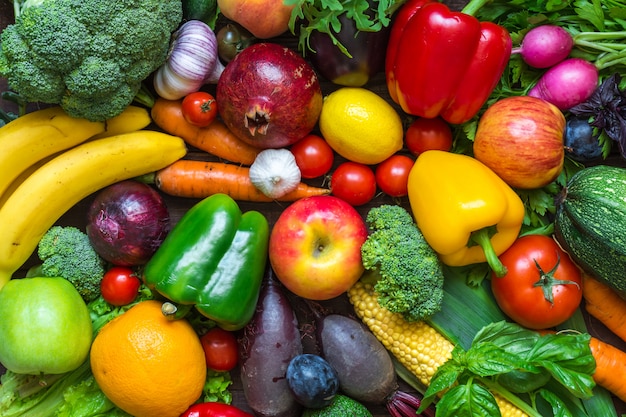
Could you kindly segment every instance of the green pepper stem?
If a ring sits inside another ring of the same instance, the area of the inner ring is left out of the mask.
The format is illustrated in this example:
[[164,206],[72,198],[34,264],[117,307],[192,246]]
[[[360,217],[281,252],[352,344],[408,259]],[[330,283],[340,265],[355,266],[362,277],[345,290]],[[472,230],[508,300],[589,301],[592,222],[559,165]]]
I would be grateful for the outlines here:
[[468,15],[474,16],[477,11],[485,5],[491,2],[493,0],[471,0],[462,8],[461,12]]
[[497,254],[496,254],[491,241],[489,233],[489,228],[484,228],[477,231],[472,232],[470,236],[470,241],[476,243],[483,249],[487,262],[496,275],[499,277],[506,275],[507,269],[499,259]]

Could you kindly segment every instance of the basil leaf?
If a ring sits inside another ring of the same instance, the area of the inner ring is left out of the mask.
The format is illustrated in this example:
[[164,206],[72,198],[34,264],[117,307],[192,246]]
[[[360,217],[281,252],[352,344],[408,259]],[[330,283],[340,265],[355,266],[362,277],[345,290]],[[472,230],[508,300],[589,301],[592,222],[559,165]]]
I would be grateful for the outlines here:
[[465,385],[458,385],[447,392],[437,404],[437,417],[492,417],[501,415],[499,408],[494,396],[483,385],[472,383]]

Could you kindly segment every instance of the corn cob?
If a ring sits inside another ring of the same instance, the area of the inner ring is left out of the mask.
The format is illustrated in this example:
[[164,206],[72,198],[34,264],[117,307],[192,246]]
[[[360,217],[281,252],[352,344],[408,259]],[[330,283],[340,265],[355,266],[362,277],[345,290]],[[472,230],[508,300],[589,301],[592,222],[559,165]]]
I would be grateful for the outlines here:
[[[454,345],[445,337],[425,322],[408,322],[399,314],[393,313],[378,304],[377,296],[372,285],[358,281],[348,292],[348,297],[360,319],[367,325],[372,332],[400,363],[416,376],[421,383],[428,386],[437,368],[450,358]],[[503,417],[528,417],[528,415],[505,399],[495,393],[494,395]]]

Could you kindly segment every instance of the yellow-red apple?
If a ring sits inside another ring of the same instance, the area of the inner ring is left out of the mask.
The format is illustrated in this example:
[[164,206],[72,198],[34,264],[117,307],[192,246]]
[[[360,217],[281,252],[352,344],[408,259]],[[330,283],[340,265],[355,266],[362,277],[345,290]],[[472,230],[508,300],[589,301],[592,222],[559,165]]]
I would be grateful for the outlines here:
[[481,117],[479,121],[473,146],[474,157],[490,168],[512,187],[524,189],[540,188],[555,180],[562,171],[564,159],[564,148],[563,139],[566,121],[562,112],[555,106],[544,100],[527,96],[517,96],[501,99],[490,106]]
[[313,300],[327,300],[338,296],[350,288],[361,276],[364,270],[362,263],[360,248],[367,237],[367,228],[365,222],[355,208],[343,200],[333,196],[317,196],[301,199],[293,203],[282,212],[271,231],[269,245],[269,260],[277,278],[292,292],[301,297]]
[[227,18],[241,25],[257,38],[262,39],[268,39],[279,35],[287,31],[288,25],[292,10],[295,5],[286,6],[282,0],[218,0],[217,2],[221,13]]

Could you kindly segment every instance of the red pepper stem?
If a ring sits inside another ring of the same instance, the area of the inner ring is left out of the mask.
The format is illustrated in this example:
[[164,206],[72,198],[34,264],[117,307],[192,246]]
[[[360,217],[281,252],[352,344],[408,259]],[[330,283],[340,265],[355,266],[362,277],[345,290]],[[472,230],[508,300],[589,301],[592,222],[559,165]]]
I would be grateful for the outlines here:
[[470,241],[475,243],[482,247],[488,264],[495,274],[499,277],[506,275],[507,269],[499,259],[493,247],[489,233],[489,228],[484,228],[477,231],[472,232],[470,236]]
[[461,11],[462,13],[474,16],[477,11],[481,8],[488,3],[489,3],[493,0],[470,0],[463,8]]

